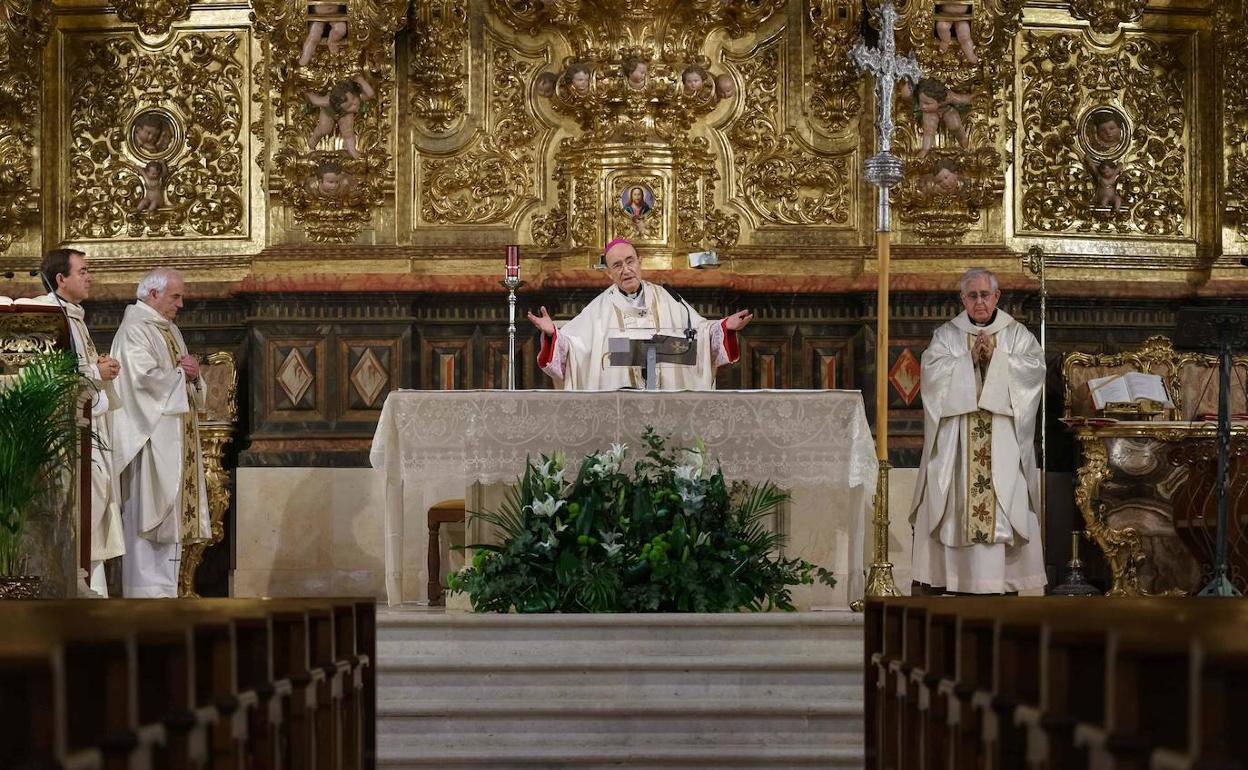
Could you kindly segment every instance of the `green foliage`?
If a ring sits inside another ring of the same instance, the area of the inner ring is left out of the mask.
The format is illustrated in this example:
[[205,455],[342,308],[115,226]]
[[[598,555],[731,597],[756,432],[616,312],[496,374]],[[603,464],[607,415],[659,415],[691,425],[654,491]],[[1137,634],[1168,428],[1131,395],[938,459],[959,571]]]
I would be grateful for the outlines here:
[[572,480],[566,481],[563,455],[542,456],[540,466],[528,461],[524,474],[498,511],[471,514],[496,528],[503,545],[470,545],[476,552],[469,566],[450,576],[451,591],[467,593],[478,612],[648,612],[792,609],[790,585],[819,582],[835,585],[831,572],[802,560],[778,557],[781,536],[767,530],[763,523],[788,497],[771,483],[728,485],[719,469],[707,477],[704,449],[700,441],[691,449],[669,450],[665,440],[648,427],[644,435],[646,451],[629,476],[622,470],[627,447],[616,444],[608,451],[587,456]]
[[60,485],[62,471],[77,460],[79,435],[75,409],[81,380],[75,357],[69,351],[39,355],[6,384],[0,384],[0,575],[9,576],[18,574],[23,566],[21,547],[26,521],[33,505]]

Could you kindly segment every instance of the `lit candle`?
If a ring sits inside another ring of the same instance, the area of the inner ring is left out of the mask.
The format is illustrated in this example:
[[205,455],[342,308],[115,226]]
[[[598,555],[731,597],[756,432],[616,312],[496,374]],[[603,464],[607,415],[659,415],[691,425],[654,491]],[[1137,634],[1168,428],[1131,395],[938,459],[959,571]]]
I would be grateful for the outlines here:
[[508,245],[506,253],[506,278],[518,278],[520,265],[520,247],[517,245]]

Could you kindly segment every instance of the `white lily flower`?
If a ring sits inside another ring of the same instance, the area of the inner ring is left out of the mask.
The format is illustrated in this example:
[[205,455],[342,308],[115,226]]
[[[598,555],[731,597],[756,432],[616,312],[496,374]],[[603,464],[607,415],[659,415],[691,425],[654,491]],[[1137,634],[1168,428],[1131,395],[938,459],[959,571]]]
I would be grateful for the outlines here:
[[608,454],[609,460],[618,466],[622,462],[627,450],[627,444],[613,443]]
[[692,465],[677,465],[674,470],[675,476],[677,480],[692,484],[700,479],[700,472],[698,468]]
[[620,464],[618,461],[614,461],[609,454],[593,455],[595,462],[590,468],[590,472],[601,477],[611,475],[619,472]]
[[609,557],[613,557],[624,547],[624,543],[614,543],[608,544],[604,542],[602,545],[604,550]]
[[696,473],[696,477],[699,478],[703,477],[705,466],[705,456],[704,447],[700,439],[699,439],[693,448],[684,449],[680,451],[680,456],[685,466],[689,466],[693,468]]
[[531,507],[534,515],[546,518],[553,516],[557,511],[565,505],[565,500],[556,500],[552,495],[547,495],[544,500],[534,500]]
[[562,520],[557,518],[555,521],[555,526],[552,527],[553,532],[560,533],[567,529],[569,525],[562,522]]
[[557,547],[558,542],[553,531],[548,534],[548,538],[537,545],[544,548],[549,551]]

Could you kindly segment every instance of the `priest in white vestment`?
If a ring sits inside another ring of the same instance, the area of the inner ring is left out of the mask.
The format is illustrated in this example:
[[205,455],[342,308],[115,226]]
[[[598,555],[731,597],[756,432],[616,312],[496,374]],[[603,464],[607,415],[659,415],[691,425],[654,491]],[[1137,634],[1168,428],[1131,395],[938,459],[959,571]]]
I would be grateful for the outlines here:
[[207,392],[196,359],[188,353],[183,337],[173,321],[183,304],[184,281],[177,272],[159,267],[142,278],[137,289],[138,302],[128,307],[113,342],[112,355],[120,362],[121,375],[114,384],[120,406],[113,423],[114,462],[120,473],[126,553],[123,559],[123,594],[128,597],[176,597],[182,544],[206,540],[210,535],[210,522],[196,411],[204,405]]
[[997,306],[1000,295],[997,279],[985,269],[970,269],[959,282],[965,312],[938,328],[922,357],[921,390],[925,419],[923,454],[911,510],[914,532],[912,580],[940,592],[999,594],[1043,587],[1046,583],[1039,517],[1039,477],[1034,448],[1037,411],[1045,381],[1044,353],[1033,334]]
[[609,243],[605,251],[606,271],[613,283],[569,322],[558,328],[542,306],[539,316],[529,312],[528,319],[544,333],[537,363],[563,390],[610,390],[646,387],[642,367],[611,366],[607,362],[608,340],[613,337],[648,338],[657,333],[679,336],[688,328],[696,333],[697,354],[695,366],[661,362],[657,366],[658,390],[714,390],[716,368],[739,360],[737,333],[752,321],[752,314],[743,310],[718,321],[707,321],[689,306],[658,285],[643,281],[639,256],[631,243],[620,238]]
[[96,437],[92,447],[91,482],[91,515],[89,588],[100,596],[107,597],[104,561],[124,554],[118,476],[114,471],[111,438],[112,416],[118,405],[112,384],[119,372],[119,363],[110,356],[99,354],[90,335],[81,303],[89,297],[91,278],[84,252],[63,248],[50,251],[43,258],[40,269],[48,286],[54,290],[40,299],[43,303],[60,306],[65,312],[79,364],[79,372],[90,382],[92,427]]

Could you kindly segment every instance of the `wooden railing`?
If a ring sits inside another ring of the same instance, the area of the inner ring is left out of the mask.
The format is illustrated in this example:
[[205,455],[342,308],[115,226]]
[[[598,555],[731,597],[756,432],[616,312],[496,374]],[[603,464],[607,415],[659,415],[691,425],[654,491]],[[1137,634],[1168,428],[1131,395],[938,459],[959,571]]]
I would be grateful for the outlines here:
[[211,769],[218,770],[264,769],[369,770],[375,766],[375,599],[323,599],[277,600],[128,600],[0,603],[0,768]]
[[866,768],[1019,769],[1066,770],[1070,768],[1179,770],[1248,768],[1248,603],[1238,599],[1115,599],[927,597],[868,601],[865,622]]

